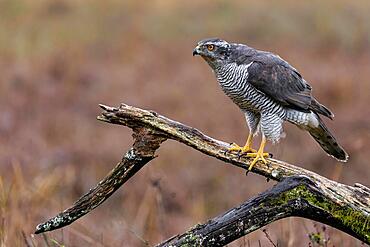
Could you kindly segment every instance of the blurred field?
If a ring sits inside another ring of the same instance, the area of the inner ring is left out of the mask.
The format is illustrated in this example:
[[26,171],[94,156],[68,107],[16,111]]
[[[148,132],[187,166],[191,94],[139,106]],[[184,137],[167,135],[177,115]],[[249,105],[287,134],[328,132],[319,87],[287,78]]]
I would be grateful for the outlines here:
[[[315,96],[335,113],[335,120],[327,123],[350,155],[350,161],[343,167],[325,154],[309,135],[287,124],[285,128],[287,137],[278,145],[268,147],[275,157],[304,167],[347,184],[358,182],[370,186],[369,152],[370,138],[370,2],[366,0],[348,1],[341,0],[319,1],[202,1],[134,1],[0,0],[0,246],[26,246],[25,239],[33,246],[46,246],[45,238],[54,246],[145,246],[141,238],[152,245],[237,205],[274,184],[256,175],[245,176],[243,171],[223,164],[178,143],[167,141],[159,151],[159,157],[146,167],[97,210],[70,226],[41,236],[31,236],[36,225],[67,207],[104,177],[117,162],[132,142],[130,129],[101,123],[95,120],[99,112],[98,103],[117,105],[122,102],[149,109],[197,128],[210,136],[229,142],[243,143],[247,134],[244,117],[219,88],[208,66],[200,58],[191,56],[192,50],[198,40],[215,36],[277,53],[294,65],[313,86]],[[308,234],[319,231],[323,237],[330,238],[328,246],[363,246],[360,242],[332,228],[322,231],[322,226],[303,219],[285,219],[266,227],[271,239],[280,246],[319,246],[311,243]],[[260,229],[229,246],[272,246]]]

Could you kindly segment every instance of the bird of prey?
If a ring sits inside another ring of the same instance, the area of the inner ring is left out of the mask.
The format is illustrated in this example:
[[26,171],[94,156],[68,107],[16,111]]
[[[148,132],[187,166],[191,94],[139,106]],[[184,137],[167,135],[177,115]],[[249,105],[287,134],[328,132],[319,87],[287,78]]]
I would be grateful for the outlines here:
[[[254,159],[249,166],[249,171],[259,161],[267,163],[265,158],[270,155],[264,152],[266,141],[278,142],[283,132],[282,123],[287,121],[308,132],[329,155],[342,162],[348,161],[348,156],[325,125],[320,115],[333,119],[334,115],[328,108],[318,102],[312,95],[312,87],[304,80],[299,72],[287,62],[273,53],[258,50],[243,44],[229,43],[227,41],[216,38],[200,40],[193,51],[193,55],[200,55],[211,67],[223,91],[241,110],[244,114],[250,131],[246,143],[243,148],[233,143],[229,151],[236,151]],[[260,130],[262,134],[262,140],[258,150],[252,149],[252,139]]]

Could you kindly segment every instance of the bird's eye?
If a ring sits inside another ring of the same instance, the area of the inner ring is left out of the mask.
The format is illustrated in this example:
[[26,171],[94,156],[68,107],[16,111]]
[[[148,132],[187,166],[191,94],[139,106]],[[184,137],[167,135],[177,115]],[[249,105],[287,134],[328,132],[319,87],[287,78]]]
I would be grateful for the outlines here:
[[207,45],[208,52],[209,51],[213,51],[215,47],[214,45],[211,44]]

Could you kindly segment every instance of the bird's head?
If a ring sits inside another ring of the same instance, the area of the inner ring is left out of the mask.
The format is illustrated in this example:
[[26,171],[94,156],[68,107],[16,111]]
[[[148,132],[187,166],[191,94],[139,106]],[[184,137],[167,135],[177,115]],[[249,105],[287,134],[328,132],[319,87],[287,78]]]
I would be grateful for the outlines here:
[[202,56],[202,58],[206,60],[211,66],[212,67],[216,66],[225,62],[228,60],[231,52],[231,45],[227,42],[223,40],[216,38],[209,38],[211,39],[206,39],[199,41],[197,45],[194,49],[193,52],[193,56],[198,55]]

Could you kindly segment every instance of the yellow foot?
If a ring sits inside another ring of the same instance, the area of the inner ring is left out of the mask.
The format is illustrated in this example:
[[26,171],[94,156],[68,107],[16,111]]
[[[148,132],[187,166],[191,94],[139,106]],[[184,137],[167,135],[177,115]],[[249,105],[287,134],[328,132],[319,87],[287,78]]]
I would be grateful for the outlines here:
[[257,151],[249,146],[247,145],[243,146],[245,147],[240,147],[240,146],[234,143],[232,143],[230,148],[227,150],[230,152],[236,151],[242,154],[245,153],[256,153]]
[[267,164],[267,160],[265,158],[270,156],[270,154],[268,153],[264,153],[260,151],[257,152],[252,153],[248,153],[247,156],[248,157],[254,157],[254,159],[251,163],[248,169],[250,171],[255,164],[259,161],[261,161],[266,164]]

